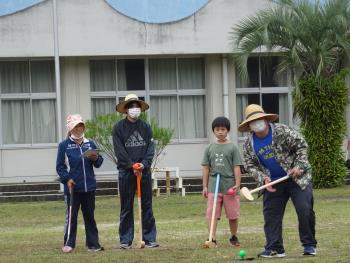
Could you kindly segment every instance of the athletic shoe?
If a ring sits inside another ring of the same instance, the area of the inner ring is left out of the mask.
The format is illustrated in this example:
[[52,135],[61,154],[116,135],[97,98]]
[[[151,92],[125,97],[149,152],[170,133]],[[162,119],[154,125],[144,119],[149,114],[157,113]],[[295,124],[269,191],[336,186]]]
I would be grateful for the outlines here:
[[148,248],[154,248],[159,247],[159,244],[157,242],[153,241],[154,242],[149,242],[145,243],[145,247]]
[[303,255],[306,256],[315,256],[316,254],[316,248],[313,246],[304,246],[304,248]]
[[230,244],[237,247],[240,246],[240,243],[237,237],[238,236],[233,235],[232,236],[229,240]]
[[269,250],[266,250],[262,251],[259,255],[258,253],[258,257],[271,258],[280,258],[285,257],[285,253],[283,251]]
[[104,249],[104,247],[89,247],[86,249],[90,252],[97,252],[105,250]]
[[131,244],[123,243],[120,244],[120,249],[131,249],[132,248]]
[[63,252],[66,253],[70,253],[75,249],[69,246],[64,246],[62,249]]

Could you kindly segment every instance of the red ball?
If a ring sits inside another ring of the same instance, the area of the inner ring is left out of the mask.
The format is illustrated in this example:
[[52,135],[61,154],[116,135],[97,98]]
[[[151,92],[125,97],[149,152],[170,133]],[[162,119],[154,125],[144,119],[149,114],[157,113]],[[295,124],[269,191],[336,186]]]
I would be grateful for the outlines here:
[[134,165],[133,163],[133,168],[134,170],[138,170],[140,167],[139,163],[135,163]]
[[227,192],[227,195],[235,195],[236,194],[236,190],[232,188],[229,188]]

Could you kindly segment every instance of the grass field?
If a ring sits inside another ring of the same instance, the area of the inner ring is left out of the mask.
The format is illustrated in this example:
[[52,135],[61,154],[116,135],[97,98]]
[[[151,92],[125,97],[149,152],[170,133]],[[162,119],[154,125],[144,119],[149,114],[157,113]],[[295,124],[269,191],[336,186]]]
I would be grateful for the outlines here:
[[[63,233],[64,202],[46,202],[12,203],[1,204],[0,215],[0,262],[131,262],[233,262],[238,259],[239,249],[230,247],[228,242],[229,234],[226,218],[219,222],[218,233],[218,248],[212,249],[203,249],[202,246],[208,235],[206,230],[205,213],[205,203],[200,195],[189,195],[185,197],[174,196],[168,197],[163,197],[154,198],[154,212],[156,219],[160,249],[134,249],[126,251],[118,249],[117,231],[119,214],[119,199],[115,197],[98,197],[96,205],[96,216],[101,242],[106,250],[95,254],[87,252],[84,246],[85,242],[85,237],[81,213],[79,217],[79,226],[76,251],[71,254],[62,254],[61,249]],[[267,260],[257,259],[254,261],[292,262],[350,262],[350,186],[344,186],[339,188],[331,189],[315,190],[315,207],[317,222],[318,255],[314,257],[302,257],[297,228],[297,220],[293,206],[289,203],[284,220],[284,240],[287,257],[281,260],[273,259]],[[262,250],[265,241],[263,231],[262,207],[261,200],[251,202],[242,201],[239,235],[242,244],[240,249],[245,249],[248,255],[256,258],[256,254]]]

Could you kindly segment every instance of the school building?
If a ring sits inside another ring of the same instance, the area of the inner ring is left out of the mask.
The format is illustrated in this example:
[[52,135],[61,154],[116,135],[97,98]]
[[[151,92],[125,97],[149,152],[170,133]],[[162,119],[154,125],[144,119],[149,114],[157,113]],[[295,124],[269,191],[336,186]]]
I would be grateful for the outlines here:
[[[117,103],[130,93],[135,93],[150,104],[149,116],[156,118],[161,126],[174,128],[175,133],[172,142],[166,149],[159,166],[179,167],[182,176],[201,176],[200,164],[205,147],[212,139],[211,122],[215,117],[224,115],[230,118],[232,127],[230,138],[240,144],[244,135],[237,132],[238,125],[243,119],[245,105],[252,103],[261,103],[266,111],[279,114],[279,122],[293,126],[291,93],[293,88],[288,74],[277,76],[274,67],[279,60],[278,53],[272,58],[268,67],[263,66],[267,55],[262,52],[255,53],[248,61],[250,81],[242,81],[230,56],[233,50],[230,33],[234,25],[259,9],[266,7],[271,3],[263,0],[85,0],[5,0],[0,2],[0,183],[31,182],[50,182],[56,179],[55,163],[58,143],[66,136],[65,119],[68,114],[79,113],[87,120],[99,114],[114,112]],[[116,178],[116,167],[107,160],[97,172],[98,178]],[[347,118],[349,123],[350,114],[348,109]]]

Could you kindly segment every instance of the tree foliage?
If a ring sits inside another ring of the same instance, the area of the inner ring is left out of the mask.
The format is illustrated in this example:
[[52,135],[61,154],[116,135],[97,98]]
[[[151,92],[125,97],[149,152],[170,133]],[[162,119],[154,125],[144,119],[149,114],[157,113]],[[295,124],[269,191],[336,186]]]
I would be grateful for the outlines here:
[[315,187],[333,187],[342,183],[346,175],[346,168],[344,164],[344,157],[342,151],[339,150],[342,144],[346,130],[346,125],[344,113],[348,101],[347,96],[347,88],[345,84],[345,71],[340,74],[336,74],[330,77],[321,77],[317,79],[310,77],[305,77],[299,80],[299,89],[303,99],[294,98],[294,105],[296,110],[301,118],[301,129],[309,146],[309,160],[314,171],[313,182]]
[[[110,113],[112,114],[99,115],[93,119],[86,122],[86,137],[93,139],[97,143],[98,147],[102,150],[107,158],[117,165],[118,161],[114,153],[113,143],[112,138],[112,131],[114,124],[115,124],[124,118],[123,114],[117,113]],[[150,124],[153,132],[153,137],[155,144],[155,155],[152,164],[152,169],[156,166],[159,161],[162,154],[165,148],[170,142],[174,132],[172,129],[160,127],[158,123],[155,119],[148,120],[146,113],[142,113],[140,118]]]
[[309,145],[309,158],[313,167],[314,181],[317,187],[327,187],[337,185],[346,174],[340,166],[344,163],[341,159],[341,142],[345,133],[346,125],[344,115],[348,95],[343,73],[339,73],[350,57],[350,0],[328,0],[323,3],[315,0],[271,0],[269,7],[243,20],[233,28],[232,34],[234,57],[238,70],[243,78],[248,78],[247,61],[249,56],[258,50],[269,54],[279,52],[281,60],[277,67],[278,74],[287,71],[291,72],[294,89],[293,93],[294,115],[300,119],[302,131]]
[[266,52],[277,51],[281,52],[281,62],[278,66],[278,72],[291,70],[296,81],[302,75],[323,76],[328,77],[338,72],[344,66],[343,62],[350,57],[350,0],[328,0],[322,6],[318,1],[304,0],[270,0],[271,4],[270,8],[259,11],[254,15],[244,19],[237,25],[233,27],[232,38],[234,42],[234,56],[236,60],[239,71],[243,77],[247,77],[247,59],[252,52],[259,48]]

